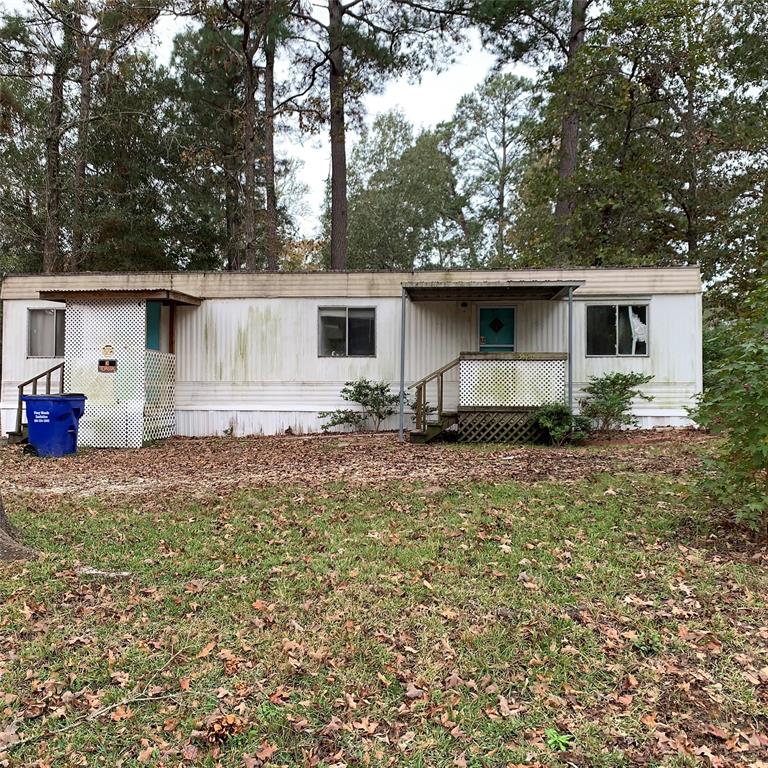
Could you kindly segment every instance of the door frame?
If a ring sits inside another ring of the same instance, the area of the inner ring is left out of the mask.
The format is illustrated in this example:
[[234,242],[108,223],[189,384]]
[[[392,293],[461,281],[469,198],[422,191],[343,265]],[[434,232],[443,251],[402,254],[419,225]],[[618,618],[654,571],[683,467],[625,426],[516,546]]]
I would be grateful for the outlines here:
[[481,309],[512,309],[514,314],[513,343],[512,348],[505,351],[512,352],[517,352],[518,348],[518,319],[519,317],[518,304],[509,302],[500,302],[476,302],[475,307],[474,338],[473,344],[476,352],[480,352],[480,321]]

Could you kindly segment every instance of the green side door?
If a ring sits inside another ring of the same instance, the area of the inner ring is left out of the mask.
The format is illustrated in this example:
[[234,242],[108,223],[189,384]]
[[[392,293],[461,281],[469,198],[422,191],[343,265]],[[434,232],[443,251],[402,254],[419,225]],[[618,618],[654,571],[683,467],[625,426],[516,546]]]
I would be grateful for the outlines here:
[[479,308],[479,352],[515,352],[515,309],[511,307],[494,308],[483,307]]
[[160,301],[147,301],[146,306],[146,349],[159,351],[161,348],[161,318],[162,306]]

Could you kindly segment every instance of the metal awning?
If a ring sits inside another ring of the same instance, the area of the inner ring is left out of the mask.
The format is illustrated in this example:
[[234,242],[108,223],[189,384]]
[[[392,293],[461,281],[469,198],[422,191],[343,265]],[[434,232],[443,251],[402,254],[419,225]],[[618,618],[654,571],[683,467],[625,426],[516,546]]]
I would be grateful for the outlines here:
[[45,290],[39,292],[40,299],[65,302],[69,301],[74,302],[82,301],[86,302],[100,300],[137,300],[160,301],[176,305],[199,306],[203,300],[199,297],[173,290],[163,289],[94,289],[90,290],[72,289]]
[[455,300],[460,301],[479,300],[483,301],[502,300],[554,300],[568,297],[569,290],[575,290],[582,285],[585,281],[511,281],[477,282],[416,282],[403,284],[403,289],[411,301],[446,301]]

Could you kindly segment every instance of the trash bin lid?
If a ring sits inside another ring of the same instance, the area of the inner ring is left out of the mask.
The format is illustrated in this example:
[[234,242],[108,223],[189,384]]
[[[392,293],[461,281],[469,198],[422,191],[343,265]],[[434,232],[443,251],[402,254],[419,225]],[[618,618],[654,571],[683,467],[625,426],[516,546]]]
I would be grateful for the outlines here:
[[39,400],[65,399],[78,398],[87,399],[87,396],[81,393],[58,393],[54,394],[23,394],[22,397],[23,401],[32,400],[30,401]]

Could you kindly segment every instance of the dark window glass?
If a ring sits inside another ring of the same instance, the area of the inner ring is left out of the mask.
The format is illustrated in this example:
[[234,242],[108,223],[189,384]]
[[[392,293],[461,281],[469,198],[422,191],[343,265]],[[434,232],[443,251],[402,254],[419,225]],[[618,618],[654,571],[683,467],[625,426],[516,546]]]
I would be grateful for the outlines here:
[[326,308],[320,310],[319,316],[320,328],[320,337],[319,352],[321,356],[346,356],[346,308]]
[[614,304],[604,306],[587,306],[587,355],[616,355],[616,308]]
[[334,307],[319,309],[319,355],[336,357],[343,356],[375,356],[375,310],[371,308],[338,308]]
[[636,306],[628,305],[618,306],[618,354],[623,355],[647,355],[647,307],[643,305]]
[[621,356],[646,355],[648,350],[647,305],[605,305],[587,307],[587,355],[617,355]]
[[55,335],[55,357],[64,357],[65,319],[65,310],[56,310]]
[[375,356],[375,320],[374,309],[365,309],[349,308],[348,313],[348,356]]

